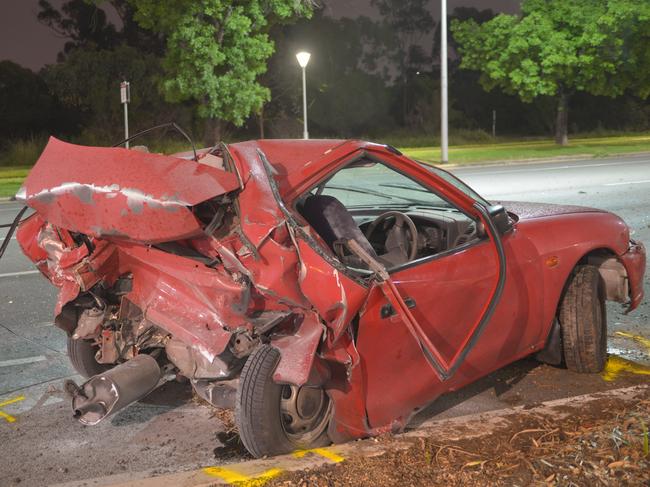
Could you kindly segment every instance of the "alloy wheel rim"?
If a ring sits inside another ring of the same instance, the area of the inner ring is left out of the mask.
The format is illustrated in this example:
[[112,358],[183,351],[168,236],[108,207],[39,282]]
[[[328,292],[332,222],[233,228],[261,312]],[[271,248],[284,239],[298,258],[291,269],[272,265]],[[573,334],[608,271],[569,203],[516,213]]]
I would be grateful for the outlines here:
[[331,408],[331,403],[328,396],[321,387],[284,385],[281,390],[280,409],[281,423],[284,431],[288,438],[297,443],[309,444],[320,436],[328,425]]

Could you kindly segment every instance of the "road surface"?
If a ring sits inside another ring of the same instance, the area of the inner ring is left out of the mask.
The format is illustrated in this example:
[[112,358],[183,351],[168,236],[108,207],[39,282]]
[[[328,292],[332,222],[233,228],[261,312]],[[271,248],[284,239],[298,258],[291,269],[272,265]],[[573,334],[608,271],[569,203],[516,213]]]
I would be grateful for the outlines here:
[[[65,378],[76,378],[66,356],[64,334],[52,325],[52,311],[55,300],[55,290],[22,255],[14,239],[0,263],[0,453],[0,485],[34,486],[85,479],[127,472],[167,472],[241,460],[243,452],[221,442],[229,438],[223,425],[211,409],[194,401],[187,386],[173,383],[96,427],[84,427],[73,421],[61,385]],[[650,156],[630,156],[574,162],[457,168],[453,172],[490,200],[520,200],[593,206],[609,210],[623,217],[632,229],[633,238],[650,243]],[[620,376],[609,383],[599,376],[583,376],[525,360],[499,371],[463,390],[440,399],[414,419],[413,426],[439,418],[570,396],[647,380],[647,376]],[[648,351],[631,339],[615,334],[619,332],[650,337],[650,307],[646,302],[634,313],[625,317],[616,306],[609,306],[610,352],[638,362],[648,361]],[[21,206],[16,203],[0,204],[0,223],[11,221]],[[650,295],[650,286],[646,277],[646,295]]]

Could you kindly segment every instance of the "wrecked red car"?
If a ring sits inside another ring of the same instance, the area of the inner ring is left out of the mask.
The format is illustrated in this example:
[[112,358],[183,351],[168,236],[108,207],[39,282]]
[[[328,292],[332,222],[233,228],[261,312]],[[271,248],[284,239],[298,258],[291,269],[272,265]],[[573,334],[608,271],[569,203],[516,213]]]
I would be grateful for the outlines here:
[[25,254],[60,291],[55,311],[56,325],[68,334],[69,357],[78,372],[89,379],[83,384],[67,383],[77,419],[91,425],[142,397],[169,378],[187,377],[199,395],[217,406],[234,405],[241,439],[255,457],[401,430],[415,413],[444,393],[456,390],[503,366],[528,355],[581,372],[598,372],[606,360],[606,300],[618,301],[632,310],[641,302],[645,254],[643,245],[630,239],[628,227],[617,215],[591,208],[515,202],[490,203],[448,172],[413,161],[390,146],[351,140],[264,140],[222,145],[192,154],[162,155],[118,148],[83,147],[51,139],[18,195],[35,212],[19,224],[17,238]]

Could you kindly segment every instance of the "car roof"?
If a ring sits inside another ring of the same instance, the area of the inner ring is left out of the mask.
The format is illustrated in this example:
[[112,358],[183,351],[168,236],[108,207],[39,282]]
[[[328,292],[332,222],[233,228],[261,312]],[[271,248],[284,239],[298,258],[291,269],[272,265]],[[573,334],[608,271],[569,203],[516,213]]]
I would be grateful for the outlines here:
[[368,142],[356,140],[332,139],[264,139],[236,143],[228,145],[229,150],[236,156],[246,161],[249,167],[256,166],[258,158],[257,149],[263,152],[275,171],[274,175],[283,196],[291,193],[294,188],[311,176],[328,167],[335,160],[343,155],[336,149],[343,149],[345,155],[369,145]]

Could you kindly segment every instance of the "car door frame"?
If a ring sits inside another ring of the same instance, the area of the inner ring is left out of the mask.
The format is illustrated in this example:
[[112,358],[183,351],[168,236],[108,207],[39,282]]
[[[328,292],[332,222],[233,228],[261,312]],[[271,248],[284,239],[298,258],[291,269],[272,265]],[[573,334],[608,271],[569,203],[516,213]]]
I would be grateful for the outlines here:
[[[403,155],[395,149],[373,144],[368,144],[351,153],[334,160],[326,173],[319,173],[317,181],[314,177],[304,183],[296,194],[303,195],[324,182],[342,168],[364,157],[372,159],[405,176],[426,188],[453,205],[469,217],[482,223],[487,238],[494,251],[497,263],[497,276],[488,300],[485,304],[481,316],[473,326],[460,348],[450,361],[446,360],[431,341],[410,311],[408,305],[389,276],[405,267],[419,264],[461,251],[461,247],[396,266],[388,270],[369,255],[362,252],[359,257],[366,261],[374,273],[374,284],[380,287],[388,302],[402,320],[420,347],[425,358],[440,380],[445,381],[451,378],[477,343],[494,313],[502,295],[506,279],[506,257],[500,234],[490,215],[490,209],[440,177]],[[295,212],[295,203],[300,198],[296,198],[290,203]]]

